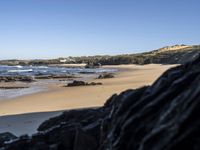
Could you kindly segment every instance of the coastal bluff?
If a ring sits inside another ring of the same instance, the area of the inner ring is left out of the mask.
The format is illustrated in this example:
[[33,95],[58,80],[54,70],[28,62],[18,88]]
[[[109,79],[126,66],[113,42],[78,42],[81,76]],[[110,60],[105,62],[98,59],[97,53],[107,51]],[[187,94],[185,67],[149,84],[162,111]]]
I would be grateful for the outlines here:
[[111,65],[132,64],[136,64],[140,65],[151,64],[183,64],[189,61],[192,61],[197,58],[200,53],[200,45],[187,45],[181,44],[183,45],[178,45],[168,46],[146,52],[140,53],[132,54],[112,55],[114,56],[107,55],[85,56],[75,57],[71,57],[52,59],[45,59],[47,60],[42,59],[30,60],[2,60],[0,61],[0,65],[12,65],[10,66],[20,65],[24,66],[29,65],[37,66],[42,65],[57,66],[55,65],[62,66],[75,67],[97,68],[102,66],[100,65]]
[[192,61],[168,70],[162,75],[150,86],[142,87],[138,89],[125,91],[118,95],[115,94],[107,100],[103,107],[71,110],[65,112],[61,115],[57,117],[51,118],[40,125],[37,133],[31,136],[22,136],[12,141],[8,141],[1,143],[0,148],[2,150],[171,150],[184,149],[195,150],[200,149],[200,121],[199,117],[200,113],[199,108],[200,110],[200,57]]

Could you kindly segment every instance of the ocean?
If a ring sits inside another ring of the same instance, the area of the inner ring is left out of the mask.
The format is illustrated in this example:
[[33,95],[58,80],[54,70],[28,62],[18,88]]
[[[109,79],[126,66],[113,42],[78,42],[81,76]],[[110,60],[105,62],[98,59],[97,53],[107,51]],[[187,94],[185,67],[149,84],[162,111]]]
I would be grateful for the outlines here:
[[111,69],[97,68],[76,68],[78,67],[72,68],[62,67],[38,66],[19,66],[21,65],[16,66],[12,66],[0,65],[0,76],[8,76],[21,75],[28,76],[45,75],[50,75],[54,74],[58,75],[67,74],[78,74],[82,73],[89,74],[96,73],[111,72],[115,72],[115,69]]

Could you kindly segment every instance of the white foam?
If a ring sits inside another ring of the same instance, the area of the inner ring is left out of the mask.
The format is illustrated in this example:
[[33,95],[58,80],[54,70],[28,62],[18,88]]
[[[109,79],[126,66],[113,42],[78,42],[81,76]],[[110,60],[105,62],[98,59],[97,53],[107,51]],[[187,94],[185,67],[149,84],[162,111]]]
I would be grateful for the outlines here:
[[20,72],[33,72],[33,69],[27,69],[21,70],[23,69],[19,70],[8,70],[7,72],[11,73]]
[[50,68],[46,66],[39,66],[36,68],[45,69]]
[[13,67],[19,68],[23,68],[23,66],[18,65],[16,66]]

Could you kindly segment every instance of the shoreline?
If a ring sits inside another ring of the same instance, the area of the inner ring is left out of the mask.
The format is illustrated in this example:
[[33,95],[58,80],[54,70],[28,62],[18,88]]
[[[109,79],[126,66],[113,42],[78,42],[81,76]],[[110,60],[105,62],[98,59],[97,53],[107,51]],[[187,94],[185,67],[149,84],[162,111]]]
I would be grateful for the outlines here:
[[[61,84],[55,85],[51,85],[48,91],[23,96],[7,100],[0,101],[0,121],[1,121],[0,132],[13,131],[11,132],[18,135],[26,133],[31,134],[35,132],[38,126],[44,121],[60,113],[65,110],[74,109],[86,108],[91,107],[98,107],[103,105],[109,97],[111,97],[114,93],[118,94],[125,90],[138,88],[143,86],[152,84],[163,72],[172,67],[177,65],[158,65],[152,64],[150,65],[139,66],[137,65],[130,65],[108,66],[103,66],[106,68],[115,68],[119,71],[116,73],[114,78],[106,79],[90,79],[91,81],[98,82],[102,82],[103,85],[94,86],[74,87],[62,87]],[[23,132],[23,127],[25,129]],[[2,126],[5,128],[1,128]],[[17,124],[17,126],[14,125]]]
[[[64,83],[62,82],[48,85],[48,90],[30,94],[21,96],[18,97],[0,101],[0,116],[28,113],[38,112],[53,111],[78,108],[102,106],[107,99],[115,93],[119,94],[121,92],[125,90],[130,89],[138,88],[145,85],[149,85],[166,70],[175,65],[158,65],[153,64],[147,65],[142,66],[136,65],[128,65],[108,66],[104,66],[104,68],[114,68],[118,70],[114,78],[106,79],[94,79],[90,78],[86,80],[89,82],[100,82],[104,85],[93,86],[77,87],[63,87]],[[45,105],[48,104],[48,106]]]

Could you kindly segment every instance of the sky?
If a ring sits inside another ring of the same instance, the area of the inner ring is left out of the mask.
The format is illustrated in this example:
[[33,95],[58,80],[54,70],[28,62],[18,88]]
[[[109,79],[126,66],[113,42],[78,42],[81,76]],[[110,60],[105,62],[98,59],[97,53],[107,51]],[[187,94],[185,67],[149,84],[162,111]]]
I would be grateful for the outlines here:
[[0,59],[29,59],[50,58],[87,55],[110,55],[130,53],[136,53],[153,50],[167,45],[184,44],[192,45],[195,44],[200,44],[200,8],[200,0],[0,0]]

